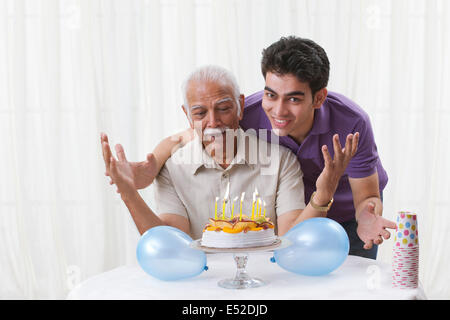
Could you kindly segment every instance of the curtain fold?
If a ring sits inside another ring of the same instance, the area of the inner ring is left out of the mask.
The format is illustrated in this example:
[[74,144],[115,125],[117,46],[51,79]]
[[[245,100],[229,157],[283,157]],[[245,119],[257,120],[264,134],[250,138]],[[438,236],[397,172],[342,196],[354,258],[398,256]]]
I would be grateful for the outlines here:
[[[390,179],[384,194],[384,215],[391,220],[399,210],[413,210],[419,215],[420,257],[420,277],[428,297],[450,299],[449,277],[446,267],[450,262],[448,230],[450,226],[450,218],[445,214],[450,204],[450,176],[448,139],[450,116],[450,39],[450,3],[445,0],[321,0],[315,1],[222,0],[0,0],[0,222],[0,298],[50,299],[63,298],[74,285],[89,277],[124,264],[136,264],[135,249],[139,235],[125,207],[105,176],[100,144],[100,132],[107,132],[112,146],[121,142],[130,161],[143,160],[162,138],[185,128],[188,124],[182,110],[181,82],[196,65],[219,64],[231,70],[236,76],[244,94],[249,95],[263,88],[264,84],[260,69],[261,50],[283,36],[292,34],[312,39],[324,47],[331,62],[329,89],[346,95],[362,106],[370,115],[380,156]],[[380,246],[378,259],[391,262],[392,238]],[[140,191],[150,207],[155,208],[152,187]]]

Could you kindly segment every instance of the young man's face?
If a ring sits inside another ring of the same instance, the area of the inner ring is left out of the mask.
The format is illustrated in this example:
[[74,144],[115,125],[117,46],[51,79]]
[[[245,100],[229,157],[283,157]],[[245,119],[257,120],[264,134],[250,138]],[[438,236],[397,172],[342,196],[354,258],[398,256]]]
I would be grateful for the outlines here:
[[299,81],[295,75],[289,74],[280,75],[271,72],[267,72],[265,80],[265,88],[262,102],[262,106],[270,122],[275,133],[280,136],[290,135],[294,140],[302,142],[311,129],[314,121],[314,110],[320,107],[326,95],[326,89],[323,89],[316,93],[314,100],[308,83]]

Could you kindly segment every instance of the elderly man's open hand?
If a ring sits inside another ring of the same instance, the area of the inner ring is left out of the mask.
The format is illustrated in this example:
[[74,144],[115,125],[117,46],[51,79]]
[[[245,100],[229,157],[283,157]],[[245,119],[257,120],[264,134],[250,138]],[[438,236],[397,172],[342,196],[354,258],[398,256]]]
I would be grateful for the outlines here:
[[[123,155],[124,161],[119,158],[119,162],[124,162],[116,164],[121,167],[121,172],[126,175],[127,178],[132,180],[136,189],[143,189],[151,184],[158,173],[158,170],[155,157],[152,153],[148,154],[145,161],[137,162],[130,162],[126,160],[122,145],[116,145],[116,152],[118,157]],[[107,135],[105,133],[101,133],[101,137],[102,151],[106,170],[105,175],[111,177],[111,179],[110,184],[115,184],[115,180],[111,176],[110,171],[112,153],[111,152]],[[125,169],[125,164],[127,168]]]
[[102,141],[102,150],[106,168],[106,172],[105,174],[111,178],[110,184],[115,184],[117,187],[117,192],[124,196],[130,195],[137,190],[134,183],[134,176],[131,164],[127,161],[123,147],[119,144],[115,145],[116,154],[118,159],[115,158],[112,153],[108,141]]

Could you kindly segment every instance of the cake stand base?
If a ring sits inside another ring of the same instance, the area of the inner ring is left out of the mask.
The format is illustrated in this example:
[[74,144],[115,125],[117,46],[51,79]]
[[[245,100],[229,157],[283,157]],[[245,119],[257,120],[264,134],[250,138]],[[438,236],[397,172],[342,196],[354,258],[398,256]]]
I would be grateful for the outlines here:
[[246,271],[246,267],[248,259],[248,252],[265,251],[273,251],[271,250],[286,248],[293,243],[287,239],[277,237],[275,241],[270,245],[264,246],[241,248],[218,248],[206,247],[201,245],[201,239],[195,240],[190,243],[190,247],[196,249],[211,253],[233,253],[233,257],[235,261],[237,269],[234,279],[225,279],[218,282],[218,286],[229,289],[243,289],[259,287],[267,284],[267,282],[257,278],[250,277]]
[[225,279],[218,282],[218,285],[223,288],[230,289],[242,289],[253,288],[262,286],[267,283],[262,280],[257,278],[253,278],[249,276],[246,270],[247,261],[248,261],[248,253],[234,253],[233,257],[236,263],[237,269],[236,273],[235,278],[231,279]]

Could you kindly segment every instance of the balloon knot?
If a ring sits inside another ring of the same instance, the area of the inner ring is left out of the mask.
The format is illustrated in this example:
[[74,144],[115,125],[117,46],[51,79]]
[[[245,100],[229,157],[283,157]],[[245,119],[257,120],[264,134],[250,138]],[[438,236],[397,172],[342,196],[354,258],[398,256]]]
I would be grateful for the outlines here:
[[207,271],[209,269],[208,266],[205,266],[204,269],[204,271]]
[[275,263],[276,261],[274,257],[271,257],[270,260],[272,263]]

